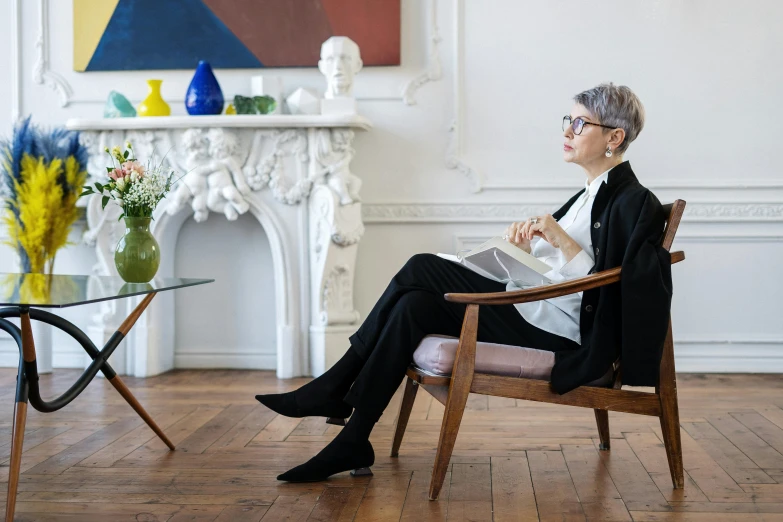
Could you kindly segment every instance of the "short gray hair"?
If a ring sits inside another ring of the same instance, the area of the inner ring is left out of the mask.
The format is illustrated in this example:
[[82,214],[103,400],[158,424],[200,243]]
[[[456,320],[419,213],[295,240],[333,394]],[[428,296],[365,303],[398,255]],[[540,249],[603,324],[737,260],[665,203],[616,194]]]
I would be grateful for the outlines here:
[[601,84],[596,87],[580,93],[574,96],[574,101],[586,107],[592,115],[598,118],[601,124],[617,128],[622,128],[625,132],[625,139],[617,149],[618,153],[622,154],[637,137],[644,127],[645,113],[642,103],[628,86],[617,86],[610,82]]

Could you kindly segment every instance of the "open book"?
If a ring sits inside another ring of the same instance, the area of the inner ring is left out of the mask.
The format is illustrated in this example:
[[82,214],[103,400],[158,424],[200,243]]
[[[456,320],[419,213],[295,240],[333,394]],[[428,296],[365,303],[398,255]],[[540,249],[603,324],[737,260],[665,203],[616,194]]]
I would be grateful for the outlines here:
[[544,274],[552,270],[550,266],[501,237],[494,237],[466,253],[455,255],[437,253],[438,256],[462,265],[483,276],[501,283],[507,283],[511,281],[521,288],[553,283]]

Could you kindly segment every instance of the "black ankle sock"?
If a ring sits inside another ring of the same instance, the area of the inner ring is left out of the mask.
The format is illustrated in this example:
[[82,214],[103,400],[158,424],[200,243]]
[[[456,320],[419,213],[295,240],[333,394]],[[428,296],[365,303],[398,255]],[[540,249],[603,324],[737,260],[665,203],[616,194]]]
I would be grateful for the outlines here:
[[364,360],[350,347],[343,356],[329,369],[325,373],[298,389],[297,399],[300,407],[307,407],[309,402],[313,401],[318,402],[322,401],[324,395],[341,400],[345,396],[364,365]]

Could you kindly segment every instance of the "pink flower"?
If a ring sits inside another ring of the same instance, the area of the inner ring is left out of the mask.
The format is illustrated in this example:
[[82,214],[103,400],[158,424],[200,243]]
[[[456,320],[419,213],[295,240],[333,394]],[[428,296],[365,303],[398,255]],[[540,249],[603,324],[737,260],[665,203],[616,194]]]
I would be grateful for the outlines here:
[[114,168],[109,174],[109,177],[115,181],[121,178],[123,178],[126,174],[123,169],[118,169]]
[[126,173],[130,173],[130,172],[135,170],[138,174],[139,177],[143,177],[145,173],[145,169],[143,165],[139,162],[134,160],[135,161],[127,161],[122,164],[122,168]]

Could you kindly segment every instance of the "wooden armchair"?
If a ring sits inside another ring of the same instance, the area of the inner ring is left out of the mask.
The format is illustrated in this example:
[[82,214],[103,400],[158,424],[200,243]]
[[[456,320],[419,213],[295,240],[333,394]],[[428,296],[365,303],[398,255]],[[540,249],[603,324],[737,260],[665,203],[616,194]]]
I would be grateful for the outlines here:
[[[445,406],[444,414],[429,492],[429,499],[436,500],[443,484],[468,396],[471,392],[480,394],[591,408],[594,409],[600,441],[600,450],[610,450],[608,412],[613,411],[655,416],[660,420],[668,462],[674,488],[681,489],[684,482],[671,323],[664,344],[659,373],[659,381],[654,393],[621,389],[621,361],[615,362],[612,388],[604,387],[582,386],[562,395],[552,391],[549,381],[475,373],[475,362],[479,305],[496,305],[528,302],[557,297],[619,282],[621,278],[621,268],[617,267],[577,279],[549,286],[511,292],[464,294],[445,294],[447,300],[467,305],[453,369],[451,376],[435,376],[412,365],[407,371],[407,378],[391,448],[391,457],[397,457],[419,385],[423,387]],[[685,201],[677,200],[672,204],[663,206],[668,216],[662,239],[662,246],[669,251],[685,207]],[[685,260],[684,252],[671,253],[671,264]]]

